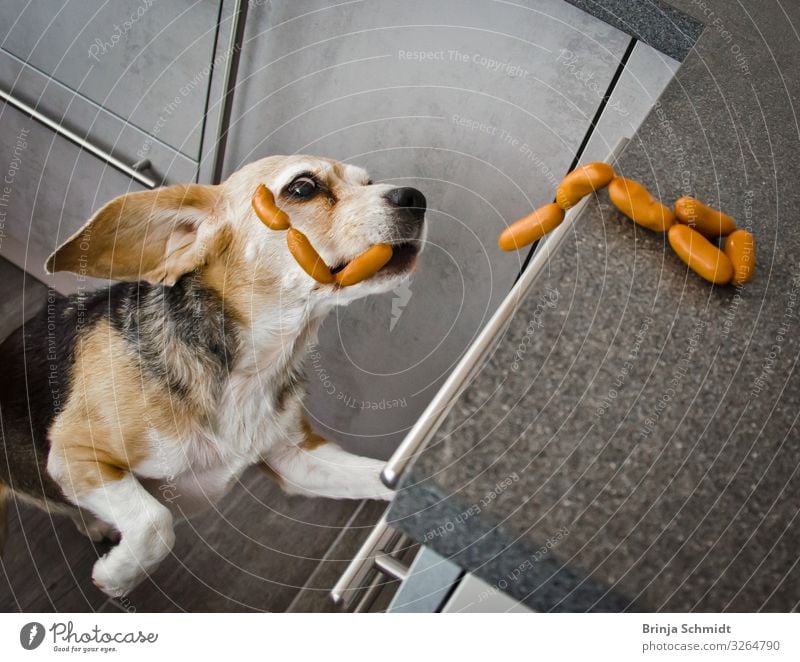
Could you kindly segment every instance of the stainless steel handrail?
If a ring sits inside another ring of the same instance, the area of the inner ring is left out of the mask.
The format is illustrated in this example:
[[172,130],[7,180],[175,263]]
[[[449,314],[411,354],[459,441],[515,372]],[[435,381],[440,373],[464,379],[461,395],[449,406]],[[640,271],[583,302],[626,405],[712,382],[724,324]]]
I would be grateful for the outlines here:
[[[393,581],[403,581],[407,575],[409,568],[400,560],[391,555],[400,552],[409,542],[404,535],[398,534],[387,546],[385,550],[377,555],[369,567],[373,572],[373,576],[362,596],[351,610],[354,613],[361,613],[370,611],[381,593]],[[358,592],[353,594],[357,596]]]
[[397,540],[402,539],[402,535],[388,526],[384,513],[333,588],[330,594],[334,603],[345,608],[349,607],[359,595],[362,590],[371,587],[367,580],[372,571],[377,569],[381,573],[393,578],[400,578],[396,575],[402,572],[403,565],[398,561],[386,563],[385,558],[395,550]]
[[[151,189],[156,188],[159,184],[156,180],[143,174],[133,167],[121,161],[109,153],[93,144],[70,130],[4,90],[0,90],[0,99],[4,100],[7,104],[21,111],[66,139],[103,160],[116,169],[122,172],[132,179]],[[149,161],[145,164],[150,166]]]
[[[530,263],[489,321],[417,421],[385,466],[381,476],[385,485],[393,489],[397,488],[402,474],[423,449],[451,409],[457,398],[460,390],[466,386],[477,371],[526,295],[548,261],[568,232],[574,221],[582,212],[588,203],[588,197],[569,210],[564,221],[555,230],[548,234],[536,250]],[[628,141],[624,138],[615,147],[608,160],[613,161]]]

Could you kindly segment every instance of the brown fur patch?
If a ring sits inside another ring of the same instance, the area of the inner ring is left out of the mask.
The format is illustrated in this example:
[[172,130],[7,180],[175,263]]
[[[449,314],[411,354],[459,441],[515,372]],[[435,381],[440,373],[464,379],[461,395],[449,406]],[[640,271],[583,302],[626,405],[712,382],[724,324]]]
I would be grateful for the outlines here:
[[249,327],[252,321],[252,310],[262,310],[271,305],[277,305],[280,297],[280,278],[276,275],[267,275],[248,266],[241,257],[245,250],[246,238],[237,235],[231,228],[224,228],[219,234],[218,244],[208,254],[206,264],[201,273],[204,284],[215,291],[224,302],[225,309],[242,327]]
[[279,487],[283,488],[283,480],[281,476],[265,462],[258,463],[258,468],[271,479],[277,483]]
[[80,494],[121,478],[151,454],[153,447],[148,433],[154,429],[163,434],[180,434],[191,422],[190,415],[179,402],[172,400],[162,384],[140,369],[130,348],[121,336],[105,322],[101,321],[91,328],[77,341],[71,390],[63,410],[56,418],[50,430],[51,454],[62,469],[56,479],[67,495]]
[[297,446],[301,449],[308,452],[312,451],[328,442],[328,440],[314,432],[306,419],[303,419],[301,424],[306,438]]

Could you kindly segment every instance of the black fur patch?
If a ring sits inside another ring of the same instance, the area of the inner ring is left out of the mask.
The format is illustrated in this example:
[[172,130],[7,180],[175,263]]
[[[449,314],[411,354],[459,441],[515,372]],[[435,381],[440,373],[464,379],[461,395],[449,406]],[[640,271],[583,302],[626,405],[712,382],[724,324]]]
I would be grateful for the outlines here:
[[75,296],[67,298],[50,289],[45,307],[25,324],[13,332],[0,346],[0,365],[4,366],[4,377],[0,383],[0,421],[2,425],[0,444],[0,480],[15,489],[39,498],[62,499],[61,491],[45,471],[49,445],[47,431],[55,417],[63,408],[69,393],[76,338],[103,317],[109,290],[86,296]]
[[[4,373],[0,385],[0,481],[31,496],[63,501],[61,491],[45,471],[49,448],[48,429],[65,405],[70,392],[75,350],[78,339],[101,320],[105,320],[130,343],[132,359],[139,360],[143,370],[160,380],[178,397],[190,399],[196,388],[220,388],[235,358],[238,337],[232,318],[226,314],[220,296],[203,286],[197,274],[187,274],[172,287],[139,283],[119,283],[103,290],[67,298],[52,291],[44,308],[22,327],[13,332],[0,346],[0,364]],[[179,366],[181,360],[197,361],[206,379],[201,385],[184,383]]]
[[[191,272],[178,280],[174,286],[168,287],[143,283],[129,284],[132,290],[112,308],[109,318],[111,326],[119,331],[137,354],[143,369],[161,381],[177,398],[191,398],[197,387],[214,388],[218,393],[236,355],[237,335],[232,318],[225,313],[223,303],[217,293],[203,285],[198,275]],[[197,361],[208,381],[203,384],[186,383],[180,363],[187,360]]]

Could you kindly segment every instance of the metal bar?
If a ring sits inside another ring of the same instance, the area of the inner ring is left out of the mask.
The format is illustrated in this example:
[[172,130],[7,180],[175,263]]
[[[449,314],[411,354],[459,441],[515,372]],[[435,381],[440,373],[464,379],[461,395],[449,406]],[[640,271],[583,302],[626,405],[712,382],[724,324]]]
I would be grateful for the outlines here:
[[[394,576],[394,572],[406,574],[409,569],[390,555],[398,552],[407,542],[405,535],[397,534],[396,538],[388,543],[384,552],[377,555],[368,569],[371,576],[369,584],[358,603],[353,609],[353,613],[361,613],[369,611],[387,585],[386,576],[395,581],[401,578]],[[380,566],[378,562],[383,556],[397,563],[397,569],[386,573]]]
[[385,513],[375,526],[350,564],[332,589],[331,596],[334,603],[347,608],[353,601],[359,589],[364,588],[365,581],[370,572],[374,567],[374,559],[389,543],[397,534],[387,525]]
[[[381,476],[385,485],[393,489],[397,488],[402,474],[424,448],[452,407],[462,388],[466,386],[477,371],[533,284],[560,243],[567,234],[574,221],[582,212],[588,203],[588,197],[582,200],[566,214],[565,221],[545,237],[526,269],[484,328],[422,414],[385,466]],[[612,162],[627,142],[624,138],[616,146],[609,158]]]
[[133,167],[121,161],[109,153],[76,134],[67,128],[5,91],[0,89],[0,99],[4,100],[7,104],[19,110],[71,142],[94,155],[141,184],[151,189],[155,188],[159,185],[157,181],[139,172]]
[[352,610],[352,613],[363,613],[368,612],[375,602],[378,596],[384,587],[385,581],[377,570],[372,567],[372,573],[369,584],[358,602]]
[[375,567],[382,573],[387,576],[401,581],[405,580],[408,572],[408,567],[397,559],[384,552],[375,557],[374,562]]

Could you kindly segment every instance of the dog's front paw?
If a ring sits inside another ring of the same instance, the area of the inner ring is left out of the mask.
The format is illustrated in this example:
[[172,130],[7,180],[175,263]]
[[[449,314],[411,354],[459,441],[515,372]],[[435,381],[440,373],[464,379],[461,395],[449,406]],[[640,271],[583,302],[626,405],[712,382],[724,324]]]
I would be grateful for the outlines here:
[[395,497],[396,492],[387,488],[384,488],[374,496],[370,498],[377,500],[390,501]]
[[376,500],[391,501],[397,493],[393,490],[386,487],[381,480],[379,476],[376,476],[372,483],[372,487],[366,493],[366,498]]
[[139,568],[132,567],[128,564],[121,564],[115,561],[111,552],[98,560],[93,567],[92,578],[94,584],[107,595],[113,598],[117,598],[127,595],[138,585],[143,576]]

